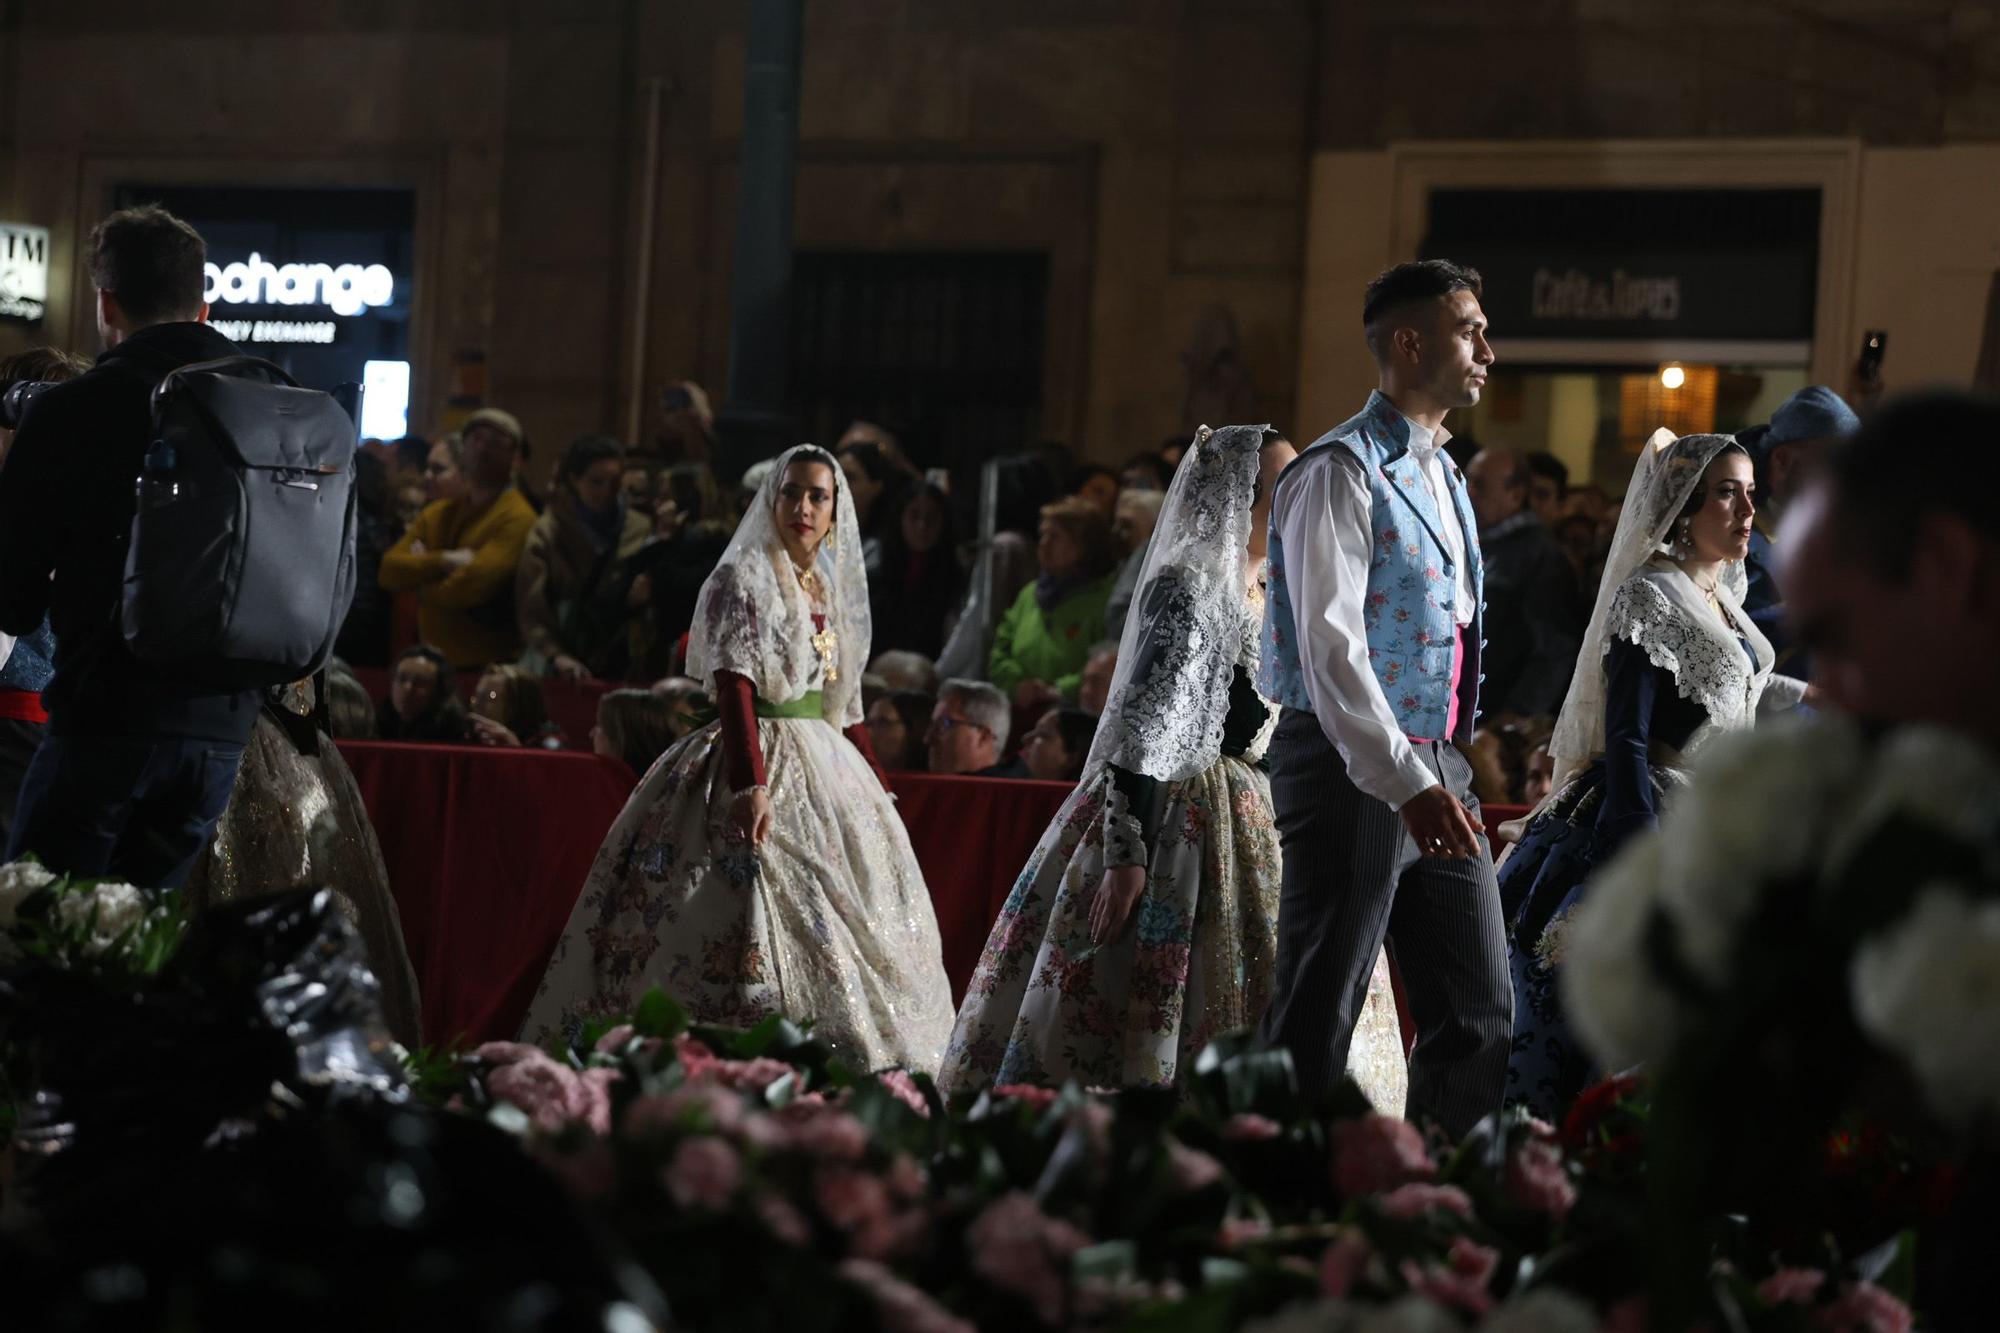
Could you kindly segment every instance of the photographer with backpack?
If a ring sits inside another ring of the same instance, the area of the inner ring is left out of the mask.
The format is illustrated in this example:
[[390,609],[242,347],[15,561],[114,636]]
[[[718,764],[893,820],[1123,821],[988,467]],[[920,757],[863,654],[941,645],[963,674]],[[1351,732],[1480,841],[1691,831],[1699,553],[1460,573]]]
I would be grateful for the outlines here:
[[176,887],[209,837],[228,799],[265,687],[309,675],[321,666],[353,592],[353,423],[329,396],[298,388],[276,366],[246,358],[206,322],[203,240],[192,227],[159,207],[112,212],[91,233],[88,252],[104,354],[78,379],[43,390],[25,415],[0,475],[0,632],[30,634],[47,614],[55,635],[54,672],[42,694],[48,729],[23,781],[5,860],[31,852],[57,872]]

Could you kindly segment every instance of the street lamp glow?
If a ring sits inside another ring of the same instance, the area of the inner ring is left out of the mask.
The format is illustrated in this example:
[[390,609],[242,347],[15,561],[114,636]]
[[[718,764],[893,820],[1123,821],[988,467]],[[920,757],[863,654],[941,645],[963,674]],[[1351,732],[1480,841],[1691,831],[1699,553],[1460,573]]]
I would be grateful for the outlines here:
[[1677,390],[1684,385],[1686,378],[1684,368],[1677,364],[1668,364],[1661,369],[1659,373],[1660,382],[1667,390]]

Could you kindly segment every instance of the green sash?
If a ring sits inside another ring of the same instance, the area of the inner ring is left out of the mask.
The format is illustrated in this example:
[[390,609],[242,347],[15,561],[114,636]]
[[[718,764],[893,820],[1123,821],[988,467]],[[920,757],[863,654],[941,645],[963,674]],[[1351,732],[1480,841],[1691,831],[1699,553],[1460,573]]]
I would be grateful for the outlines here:
[[755,698],[753,707],[756,716],[762,719],[811,719],[818,720],[823,718],[823,691],[813,689],[795,700],[785,703],[774,703],[759,696]]

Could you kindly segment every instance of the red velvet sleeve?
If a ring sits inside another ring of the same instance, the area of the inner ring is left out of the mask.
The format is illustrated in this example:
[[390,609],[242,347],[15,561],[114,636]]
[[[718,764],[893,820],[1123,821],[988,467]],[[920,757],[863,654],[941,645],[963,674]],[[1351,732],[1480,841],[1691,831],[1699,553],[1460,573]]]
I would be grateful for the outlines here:
[[859,752],[866,761],[885,791],[890,789],[889,780],[872,747],[872,738],[865,723],[858,723],[845,729],[844,734]]
[[734,672],[717,672],[715,678],[720,731],[724,749],[726,777],[732,790],[740,791],[748,787],[765,783],[766,775],[754,706],[754,690],[748,678]]

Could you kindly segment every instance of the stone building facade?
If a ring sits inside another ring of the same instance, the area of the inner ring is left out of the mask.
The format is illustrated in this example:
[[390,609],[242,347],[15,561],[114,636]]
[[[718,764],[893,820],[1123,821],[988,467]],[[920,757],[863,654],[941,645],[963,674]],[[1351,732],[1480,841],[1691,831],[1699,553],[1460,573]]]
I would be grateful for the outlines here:
[[[1849,326],[1898,319],[1905,373],[1947,378],[1977,304],[1954,295],[2000,268],[2000,7],[1991,0],[1740,0],[1668,6],[1632,0],[1405,0],[1391,6],[1312,0],[813,0],[806,7],[796,234],[800,250],[839,252],[1038,252],[1048,256],[1041,431],[1111,460],[1181,429],[1189,397],[1185,355],[1218,309],[1229,313],[1260,416],[1310,436],[1366,376],[1343,332],[1354,283],[1407,248],[1421,225],[1386,199],[1415,163],[1550,143],[1566,145],[1558,180],[1587,179],[1595,145],[1673,145],[1687,180],[1749,140],[1765,161],[1847,154],[1844,270],[1824,276]],[[509,406],[539,440],[652,430],[660,385],[685,377],[722,387],[745,40],[743,0],[330,0],[312,7],[209,0],[162,6],[139,0],[10,0],[0,7],[0,217],[50,228],[49,310],[39,328],[0,327],[0,351],[43,340],[95,350],[79,243],[122,181],[258,186],[395,186],[415,191],[412,426],[435,430],[476,399]],[[1947,189],[1965,206],[1943,211],[1921,201]]]

